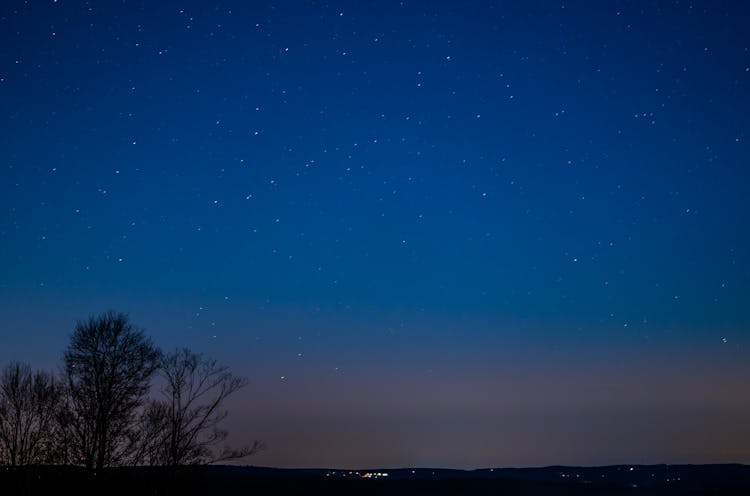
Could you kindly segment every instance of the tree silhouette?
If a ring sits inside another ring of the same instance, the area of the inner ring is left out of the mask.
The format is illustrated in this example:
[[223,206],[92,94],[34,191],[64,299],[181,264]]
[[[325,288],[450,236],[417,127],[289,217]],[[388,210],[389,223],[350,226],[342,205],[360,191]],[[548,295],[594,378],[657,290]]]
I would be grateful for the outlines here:
[[158,366],[160,353],[142,331],[133,327],[124,313],[108,312],[77,323],[64,356],[64,376],[67,388],[64,423],[74,462],[90,468],[100,469],[107,466],[129,463],[138,463],[136,422],[139,410],[149,389],[149,381]]
[[159,372],[164,382],[161,392],[163,398],[150,402],[143,418],[148,440],[147,457],[152,464],[176,466],[176,465],[205,464],[248,456],[263,448],[263,444],[257,441],[251,446],[242,449],[216,448],[227,438],[227,431],[220,428],[219,424],[225,419],[228,413],[224,408],[224,400],[247,384],[244,379],[233,376],[226,367],[213,360],[184,348],[162,357]]
[[51,462],[53,456],[55,423],[61,396],[61,388],[52,375],[44,372],[32,372],[30,366],[24,363],[14,362],[5,367],[0,378],[0,464],[15,466]]

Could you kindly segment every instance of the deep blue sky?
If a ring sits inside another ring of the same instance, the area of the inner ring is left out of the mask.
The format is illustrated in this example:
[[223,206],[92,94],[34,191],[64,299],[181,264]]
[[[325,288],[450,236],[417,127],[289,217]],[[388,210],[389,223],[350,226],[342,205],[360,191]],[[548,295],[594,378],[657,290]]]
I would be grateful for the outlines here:
[[234,400],[230,422],[234,443],[263,438],[271,448],[252,463],[288,466],[440,465],[457,467],[588,463],[750,461],[750,259],[749,215],[750,9],[742,2],[287,2],[82,2],[60,1],[2,2],[0,23],[0,363],[19,359],[53,370],[76,320],[109,309],[125,311],[164,348],[185,345],[215,357],[251,382]]

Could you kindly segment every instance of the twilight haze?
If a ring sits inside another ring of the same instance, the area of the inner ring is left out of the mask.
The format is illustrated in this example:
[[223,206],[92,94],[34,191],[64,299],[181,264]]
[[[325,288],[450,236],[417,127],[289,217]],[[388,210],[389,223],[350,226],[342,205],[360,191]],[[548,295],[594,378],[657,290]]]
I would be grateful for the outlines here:
[[231,400],[228,427],[234,445],[262,438],[270,447],[247,463],[291,467],[437,466],[456,467],[563,464],[750,462],[750,51],[748,2],[284,2],[4,1],[0,7],[0,365],[18,359],[55,371],[76,320],[110,309],[124,311],[165,350],[184,345],[224,362],[250,383]]

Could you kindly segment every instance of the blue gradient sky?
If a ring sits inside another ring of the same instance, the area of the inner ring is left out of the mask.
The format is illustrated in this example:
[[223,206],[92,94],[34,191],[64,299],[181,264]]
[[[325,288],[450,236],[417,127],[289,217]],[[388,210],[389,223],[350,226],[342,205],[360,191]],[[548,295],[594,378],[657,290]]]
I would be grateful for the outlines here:
[[279,466],[474,466],[735,461],[750,462],[750,295],[749,176],[750,36],[745,29],[750,12],[742,2],[288,2],[108,2],[2,2],[0,18],[0,363],[19,359],[53,370],[76,320],[109,309],[125,311],[163,347],[188,346],[229,364],[251,383],[233,399],[229,424],[235,444],[260,437],[271,447],[251,462]]

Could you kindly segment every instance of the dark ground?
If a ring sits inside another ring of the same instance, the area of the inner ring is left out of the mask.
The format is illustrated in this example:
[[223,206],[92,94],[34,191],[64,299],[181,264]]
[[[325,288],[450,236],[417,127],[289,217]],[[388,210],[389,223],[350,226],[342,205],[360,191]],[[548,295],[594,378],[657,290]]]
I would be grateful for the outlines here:
[[431,469],[374,470],[388,473],[387,477],[375,480],[360,478],[362,473],[321,469],[297,470],[220,466],[179,468],[116,468],[94,473],[75,467],[46,466],[17,469],[0,468],[0,494],[17,495],[68,494],[87,495],[307,495],[314,494],[337,495],[516,495],[538,496],[575,495],[744,495],[750,495],[750,465],[656,465],[649,466],[571,467],[554,467],[519,469],[491,469],[470,471]]

